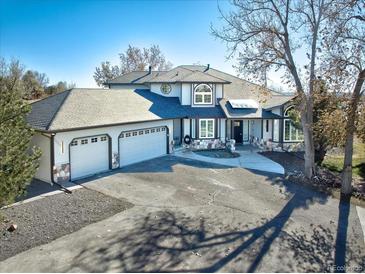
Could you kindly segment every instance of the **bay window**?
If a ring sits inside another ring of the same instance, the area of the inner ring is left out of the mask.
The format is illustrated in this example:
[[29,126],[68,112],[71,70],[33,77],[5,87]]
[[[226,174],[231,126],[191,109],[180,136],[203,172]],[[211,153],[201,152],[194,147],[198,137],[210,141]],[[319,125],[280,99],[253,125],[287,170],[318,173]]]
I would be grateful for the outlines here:
[[199,122],[199,138],[214,138],[214,119],[200,119]]

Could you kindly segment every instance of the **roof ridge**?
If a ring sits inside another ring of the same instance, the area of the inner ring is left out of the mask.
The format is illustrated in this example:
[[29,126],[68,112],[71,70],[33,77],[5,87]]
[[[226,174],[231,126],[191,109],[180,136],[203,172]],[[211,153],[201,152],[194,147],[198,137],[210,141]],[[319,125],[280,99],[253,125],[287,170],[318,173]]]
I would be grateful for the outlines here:
[[184,66],[188,66],[186,65],[180,65],[178,66],[173,69],[177,68],[181,68],[186,70],[191,71],[193,72],[194,70],[184,67]]
[[[228,82],[231,82],[227,80],[220,77],[214,76],[215,75],[210,75],[208,72],[207,74],[215,78]],[[205,72],[199,71],[200,72],[205,74]]]
[[[165,72],[167,73],[172,72],[177,69],[179,68],[189,72],[194,72],[191,70],[186,68],[180,67],[182,66],[178,66],[176,67],[175,67],[172,69],[168,71]],[[153,77],[148,81],[144,83],[149,83],[150,81],[162,76],[163,75],[157,75]],[[176,76],[180,76],[179,75],[178,71]]]
[[70,94],[73,89],[70,89],[66,91],[68,92],[60,103],[52,118],[50,120],[46,127],[46,131],[47,130],[51,127],[51,125],[56,117],[59,111]]
[[[157,74],[152,76],[149,80],[150,81],[157,77],[161,76],[161,73],[164,72],[170,72],[167,70],[165,71],[151,71],[153,72],[157,72]],[[145,81],[144,80],[143,84],[148,83],[150,83]],[[145,74],[145,76],[138,78],[138,80],[146,76]]]
[[48,99],[57,95],[59,95],[65,92],[70,91],[75,88],[71,88],[54,94],[48,96],[40,99],[36,101],[30,103],[30,105],[40,102],[44,100]]
[[195,70],[189,69],[180,65],[170,70],[171,71],[174,69],[180,68],[188,71],[192,71],[192,72]]
[[69,90],[76,90],[80,89],[87,90],[108,90],[108,88],[88,88],[84,87],[86,88],[73,88]]
[[[193,74],[195,71],[188,69],[190,72],[191,70],[191,72],[184,76],[185,77],[179,79],[178,81],[180,81],[189,76]],[[176,81],[177,81],[177,80],[176,79]]]
[[[106,81],[106,82],[115,80],[116,79],[123,76],[133,73],[138,72],[138,73],[140,72],[144,72],[148,73],[150,71],[148,70],[132,70],[134,71],[130,71],[117,76],[111,79],[107,80]],[[165,72],[168,70],[151,70],[151,72]]]
[[213,77],[213,78],[221,80],[226,82],[230,82],[226,80],[215,76],[211,75],[208,73],[203,72],[198,70],[192,70],[192,73],[191,73],[187,75],[181,79],[179,80],[181,81],[185,79],[187,77],[193,74],[194,73],[201,73],[205,75],[208,75],[209,77]]
[[189,64],[191,65],[187,64],[189,65],[186,64],[184,65],[179,65],[180,67],[189,66],[203,67],[207,67],[207,65],[199,65]]

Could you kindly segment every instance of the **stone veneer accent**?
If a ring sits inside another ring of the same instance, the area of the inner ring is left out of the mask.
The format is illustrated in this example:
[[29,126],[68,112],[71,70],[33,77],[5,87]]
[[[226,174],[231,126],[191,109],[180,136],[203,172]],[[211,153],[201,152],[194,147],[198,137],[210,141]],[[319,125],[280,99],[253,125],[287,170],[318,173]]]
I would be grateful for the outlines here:
[[70,177],[70,165],[69,163],[65,163],[63,164],[57,165],[53,167],[53,175],[54,181],[58,183],[63,182],[69,181]]
[[197,140],[193,140],[191,144],[188,146],[192,149],[197,149],[195,150],[202,149],[218,149],[225,148],[225,143],[223,142],[219,139],[195,139]]
[[119,166],[119,153],[117,152],[113,152],[112,157],[112,169],[118,168]]

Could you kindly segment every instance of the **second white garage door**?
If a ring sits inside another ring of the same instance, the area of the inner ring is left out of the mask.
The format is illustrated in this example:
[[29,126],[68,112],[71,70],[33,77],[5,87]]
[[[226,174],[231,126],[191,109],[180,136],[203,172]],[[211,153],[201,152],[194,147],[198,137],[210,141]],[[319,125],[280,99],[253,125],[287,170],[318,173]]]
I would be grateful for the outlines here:
[[147,160],[161,156],[167,154],[167,132],[166,127],[158,127],[156,128],[152,128],[144,129],[133,131],[129,131],[121,133],[119,140],[120,167]]
[[71,177],[72,180],[88,176],[99,173],[105,171],[109,170],[109,139],[107,135],[101,135],[99,136],[87,137],[75,139],[71,142],[70,149],[70,155]]

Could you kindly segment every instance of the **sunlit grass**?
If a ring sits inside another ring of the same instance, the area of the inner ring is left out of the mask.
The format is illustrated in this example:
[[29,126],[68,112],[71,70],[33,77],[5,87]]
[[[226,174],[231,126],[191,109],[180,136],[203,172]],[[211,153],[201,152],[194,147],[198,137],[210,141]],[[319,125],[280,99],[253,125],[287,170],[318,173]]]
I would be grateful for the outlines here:
[[[365,144],[360,142],[359,140],[355,138],[354,143],[353,166],[353,176],[355,177],[359,177],[365,180]],[[344,155],[326,155],[326,156],[322,164],[325,167],[332,171],[337,172],[341,172],[343,167]]]

